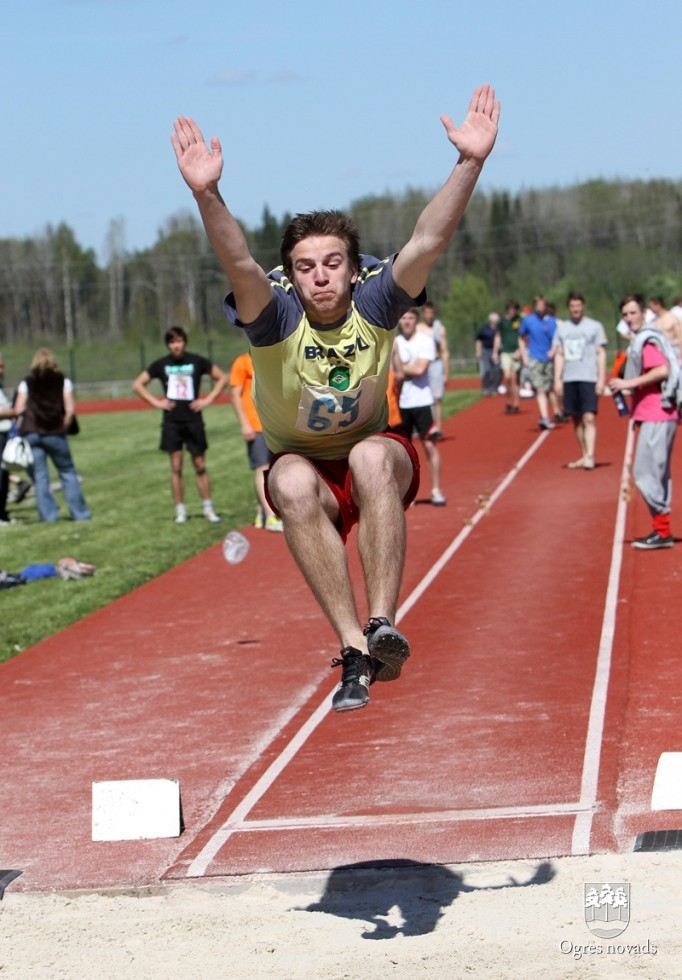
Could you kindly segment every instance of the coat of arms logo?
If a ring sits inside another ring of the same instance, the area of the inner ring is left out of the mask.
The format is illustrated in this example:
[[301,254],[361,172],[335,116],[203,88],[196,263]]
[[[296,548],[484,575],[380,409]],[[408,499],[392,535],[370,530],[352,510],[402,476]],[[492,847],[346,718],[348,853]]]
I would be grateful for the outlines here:
[[584,894],[585,921],[592,934],[603,939],[613,939],[625,931],[630,919],[630,883],[584,883]]

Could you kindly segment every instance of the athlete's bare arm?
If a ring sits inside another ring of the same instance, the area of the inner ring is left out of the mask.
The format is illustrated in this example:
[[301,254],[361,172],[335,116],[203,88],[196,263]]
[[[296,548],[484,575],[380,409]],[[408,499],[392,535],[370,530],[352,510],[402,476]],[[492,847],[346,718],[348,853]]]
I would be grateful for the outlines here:
[[239,319],[246,324],[255,320],[270,300],[271,288],[265,272],[251,256],[246,240],[239,224],[229,211],[217,187],[223,170],[223,159],[220,141],[212,136],[209,149],[196,123],[190,118],[181,116],[176,119],[171,140],[181,174],[194,194],[209,241],[222,267],[229,279],[234,293]]
[[497,134],[500,106],[491,87],[486,84],[476,89],[471,99],[467,115],[461,127],[457,129],[448,115],[440,117],[449,140],[459,152],[459,159],[447,181],[425,208],[418,219],[411,239],[400,252],[394,264],[394,279],[411,297],[417,297],[426,285],[432,266],[445,249],[459,222],[474,189],[484,163],[493,148]]

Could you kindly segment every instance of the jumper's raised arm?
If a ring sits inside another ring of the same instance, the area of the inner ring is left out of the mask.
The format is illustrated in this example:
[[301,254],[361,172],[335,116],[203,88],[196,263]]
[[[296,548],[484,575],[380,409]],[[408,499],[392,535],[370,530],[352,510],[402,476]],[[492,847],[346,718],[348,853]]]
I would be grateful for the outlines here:
[[432,266],[447,246],[462,216],[474,189],[484,163],[493,148],[497,135],[500,106],[491,87],[487,84],[477,88],[472,96],[466,117],[461,127],[456,128],[449,116],[440,117],[449,140],[459,152],[459,158],[447,181],[427,205],[418,219],[411,238],[401,251],[394,265],[394,276],[398,284],[411,296],[416,297],[426,285]]
[[191,118],[180,116],[176,119],[171,140],[181,174],[194,194],[208,239],[224,271],[230,280],[240,320],[246,323],[254,321],[269,302],[271,291],[265,272],[252,257],[240,225],[228,209],[217,187],[223,170],[223,159],[221,145],[217,137],[212,137],[208,147],[199,128]]

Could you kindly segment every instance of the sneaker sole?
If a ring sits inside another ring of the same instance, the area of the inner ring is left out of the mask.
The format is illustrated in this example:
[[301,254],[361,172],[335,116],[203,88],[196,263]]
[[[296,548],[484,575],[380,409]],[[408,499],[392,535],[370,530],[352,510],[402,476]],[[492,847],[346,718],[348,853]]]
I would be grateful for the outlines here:
[[400,676],[403,665],[410,656],[410,649],[407,639],[398,631],[388,627],[381,627],[370,639],[368,645],[370,654],[375,664],[374,680],[380,682],[386,682],[395,680]]
[[670,549],[674,547],[674,542],[666,543],[655,544],[651,545],[633,542],[632,547],[639,550],[661,550]]
[[340,713],[360,709],[366,706],[369,702],[369,697],[366,701],[347,703],[341,702],[337,704],[332,703],[333,710]]

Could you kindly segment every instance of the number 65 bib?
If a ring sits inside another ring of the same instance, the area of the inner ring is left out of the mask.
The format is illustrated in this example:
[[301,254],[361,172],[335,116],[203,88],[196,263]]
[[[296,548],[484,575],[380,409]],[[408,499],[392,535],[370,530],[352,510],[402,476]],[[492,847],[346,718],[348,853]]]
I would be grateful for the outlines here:
[[340,391],[328,386],[315,387],[307,384],[303,386],[297,412],[296,428],[301,431],[312,432],[322,435],[331,435],[361,426],[371,418],[374,412],[378,376],[373,376],[362,380],[358,388]]

